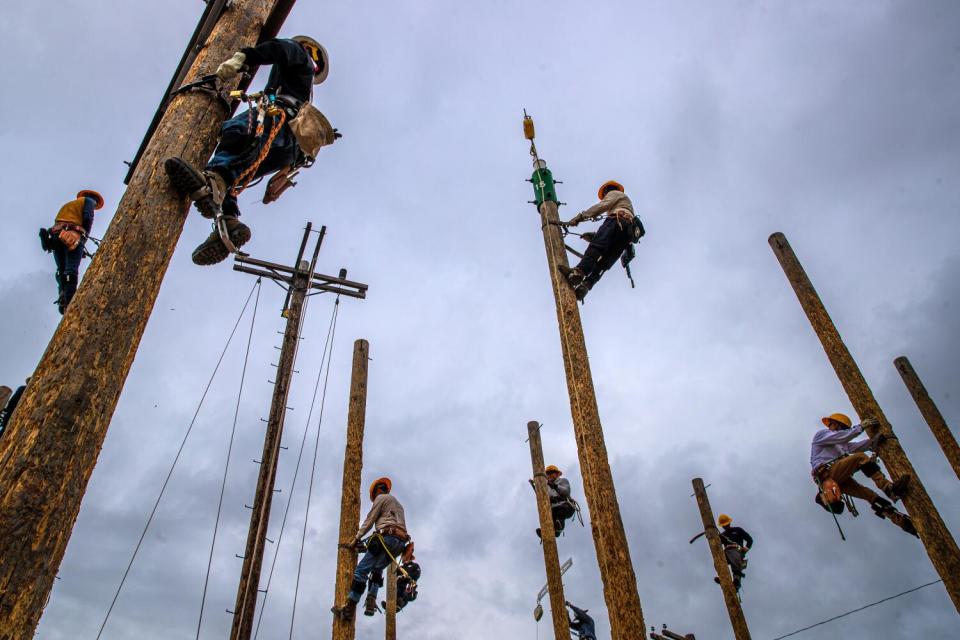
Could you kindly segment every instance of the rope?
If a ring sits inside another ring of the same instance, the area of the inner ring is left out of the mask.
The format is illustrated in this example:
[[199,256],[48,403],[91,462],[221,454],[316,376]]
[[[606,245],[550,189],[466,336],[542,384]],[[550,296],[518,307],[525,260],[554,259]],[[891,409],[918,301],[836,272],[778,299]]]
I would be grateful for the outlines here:
[[[205,603],[211,570],[214,551],[225,492],[225,487],[236,430],[242,393],[247,367],[259,300],[260,291],[262,287],[258,287],[252,315],[239,386],[235,411],[228,447],[222,481],[216,517],[214,525],[202,595],[196,637],[199,640]],[[261,278],[257,278],[257,284],[261,285]]]
[[239,194],[249,186],[249,182],[253,177],[269,153],[273,142],[286,121],[286,112],[282,109],[278,109],[279,113],[273,116],[273,121],[270,132],[255,161],[239,175],[234,186],[230,188],[231,195],[235,196]]
[[243,316],[256,288],[259,284],[259,279],[254,284],[246,300],[206,386],[171,466],[167,474],[160,491],[131,557],[99,630],[96,639],[100,638],[107,623],[149,528],[152,522],[165,491],[197,418],[204,401]]
[[339,294],[334,302],[334,309],[328,333],[328,340],[323,351],[325,355],[329,352],[320,408],[310,480],[298,563],[298,567],[288,639],[292,640],[299,586],[302,569],[302,563],[313,487],[314,483],[320,434],[320,427],[322,423],[332,358],[332,349],[335,336],[339,305]]
[[830,618],[773,639],[774,640],[780,640],[803,632],[863,610],[908,594],[929,586],[942,582],[942,579],[936,580],[885,598],[865,605],[858,608]]
[[[298,477],[300,466],[311,419],[323,371],[324,363],[327,356],[327,347],[330,335],[330,330],[328,326],[328,334],[325,343],[311,404],[308,413],[298,456],[288,494],[290,497],[287,502],[282,520],[275,553],[273,557],[265,589],[264,601],[261,605],[254,634],[254,640],[258,637],[259,629],[264,613],[267,599],[269,595],[273,576],[283,538],[285,527],[292,502],[292,498]],[[338,301],[334,307],[331,319],[331,326],[333,322],[333,313],[337,313]]]

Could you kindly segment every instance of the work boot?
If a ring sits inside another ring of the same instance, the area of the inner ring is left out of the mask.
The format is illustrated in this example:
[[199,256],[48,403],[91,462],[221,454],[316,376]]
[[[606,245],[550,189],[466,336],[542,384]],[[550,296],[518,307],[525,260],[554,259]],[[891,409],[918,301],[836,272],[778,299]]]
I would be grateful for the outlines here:
[[[204,266],[216,264],[226,259],[231,253],[223,243],[215,224],[214,229],[205,241],[198,246],[192,253],[192,260],[196,265]],[[251,230],[235,217],[223,216],[223,220],[227,228],[231,242],[238,249],[249,241],[251,237]]]
[[593,284],[591,281],[584,279],[580,284],[575,287],[574,291],[576,298],[579,302],[583,302],[587,294],[592,288]]
[[344,621],[348,622],[353,620],[357,606],[357,602],[349,598],[348,598],[343,606],[339,607],[335,606],[331,608],[332,613],[337,617]]
[[576,288],[583,282],[585,275],[579,268],[573,268],[558,263],[557,268],[572,288]]
[[57,302],[59,313],[63,315],[67,307],[76,293],[78,276],[74,274],[66,274],[59,277],[61,286],[60,295]]
[[876,516],[882,519],[886,518],[891,512],[896,512],[896,509],[892,505],[892,503],[884,498],[878,496],[871,502],[871,506]]
[[892,502],[897,503],[905,494],[911,478],[910,474],[906,474],[891,483],[884,489],[884,492]]
[[535,532],[538,538],[542,539],[542,535],[541,528],[537,527],[539,528],[536,528]]
[[374,616],[378,611],[377,603],[375,596],[368,594],[365,600],[364,612],[363,612],[365,616]]
[[214,171],[205,171],[201,172],[185,161],[177,157],[167,158],[163,165],[172,184],[182,196],[188,196],[204,218],[214,218],[219,214],[227,188],[224,178]]

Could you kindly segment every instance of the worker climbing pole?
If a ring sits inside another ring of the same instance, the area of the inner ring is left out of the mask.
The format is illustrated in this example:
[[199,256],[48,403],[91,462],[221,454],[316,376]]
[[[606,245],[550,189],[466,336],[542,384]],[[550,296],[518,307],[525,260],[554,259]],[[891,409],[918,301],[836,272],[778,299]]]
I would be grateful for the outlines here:
[[536,494],[541,536],[554,630],[556,640],[568,640],[570,636],[569,621],[566,614],[565,601],[553,516],[547,488],[547,478],[544,468],[544,462],[540,432],[540,423],[531,420],[527,426],[533,476],[533,483]]
[[747,640],[751,638],[738,596],[739,577],[732,575],[728,567],[728,560],[721,537],[720,533],[714,523],[713,515],[702,479],[694,478],[692,483],[704,529],[714,563],[714,567],[723,593],[724,599],[736,640]]
[[[161,166],[166,158],[177,156],[193,164],[202,164],[213,150],[221,122],[229,113],[218,96],[208,92],[187,92],[172,98],[145,149],[98,252],[37,367],[0,447],[0,640],[16,640],[32,637],[48,597],[121,391],[188,213],[185,200],[170,186]],[[255,44],[275,9],[291,7],[289,0],[235,0],[219,19],[186,75],[191,82],[214,72],[218,64],[243,47]],[[229,80],[223,87],[232,90],[236,80]]]
[[941,578],[956,608],[960,611],[960,549],[947,528],[872,392],[798,259],[784,235],[778,232],[770,236],[769,243],[823,347],[852,405],[863,420],[862,426],[868,435],[877,442],[876,451],[895,482],[898,478],[909,476],[909,484],[902,499],[930,559]]
[[644,636],[646,631],[634,572],[603,436],[578,306],[574,291],[565,281],[561,268],[569,268],[558,215],[558,200],[553,177],[545,162],[538,156],[534,141],[535,133],[532,119],[525,115],[524,130],[534,162],[534,171],[531,179],[543,234],[549,272],[554,294],[573,423],[594,541],[610,622],[612,640],[633,640]]
[[894,359],[894,364],[912,397],[958,478],[960,480],[960,447],[950,428],[914,369],[907,357],[902,356]]
[[[357,550],[351,543],[355,532],[359,529],[361,502],[361,480],[363,457],[363,443],[367,394],[367,376],[369,356],[369,342],[358,338],[354,345],[343,471],[336,576],[334,592],[335,602],[344,602],[349,592],[353,574],[357,561]],[[353,617],[347,619],[334,615],[333,620],[332,640],[355,640],[355,621]]]

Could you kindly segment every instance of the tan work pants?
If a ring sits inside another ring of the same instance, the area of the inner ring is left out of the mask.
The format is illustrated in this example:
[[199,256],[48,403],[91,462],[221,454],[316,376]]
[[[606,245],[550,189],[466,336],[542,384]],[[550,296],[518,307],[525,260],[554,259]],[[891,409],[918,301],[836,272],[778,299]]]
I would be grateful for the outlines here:
[[878,494],[853,479],[853,474],[865,463],[869,461],[869,455],[859,452],[844,457],[831,465],[825,477],[835,480],[839,486],[842,493],[864,500],[871,503],[877,498]]

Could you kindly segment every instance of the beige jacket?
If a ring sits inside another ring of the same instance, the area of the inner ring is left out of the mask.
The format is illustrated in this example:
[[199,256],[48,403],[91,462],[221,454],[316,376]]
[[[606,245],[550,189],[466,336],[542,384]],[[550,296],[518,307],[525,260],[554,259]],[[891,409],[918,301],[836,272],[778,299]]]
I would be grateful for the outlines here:
[[584,221],[596,219],[605,216],[622,218],[625,222],[633,219],[634,215],[634,211],[631,200],[621,191],[613,190],[608,192],[604,198],[596,204],[576,215],[568,224],[572,226]]
[[381,531],[388,526],[397,526],[406,531],[404,508],[392,494],[381,494],[376,497],[366,518],[357,533],[356,539],[363,538],[374,525],[377,531]]

